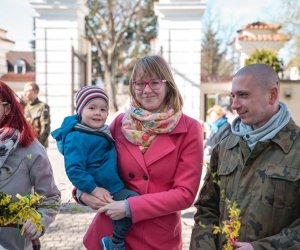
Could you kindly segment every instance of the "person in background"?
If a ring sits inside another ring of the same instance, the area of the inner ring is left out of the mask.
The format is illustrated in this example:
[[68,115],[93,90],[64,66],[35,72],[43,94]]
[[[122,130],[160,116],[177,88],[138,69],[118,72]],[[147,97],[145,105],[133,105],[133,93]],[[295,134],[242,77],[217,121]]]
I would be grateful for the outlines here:
[[271,67],[264,64],[253,64],[240,69],[233,77],[231,93],[232,99],[232,109],[236,111],[238,116],[231,125],[232,133],[214,148],[211,157],[210,165],[211,171],[207,173],[204,185],[195,204],[197,211],[194,217],[195,225],[192,232],[190,249],[222,249],[226,238],[222,235],[214,235],[212,225],[219,225],[228,218],[228,202],[236,202],[240,212],[240,226],[239,235],[236,240],[232,241],[234,249],[244,250],[263,249],[269,250],[280,249],[300,249],[300,157],[299,153],[300,147],[300,129],[293,120],[286,104],[279,101],[279,79],[277,74]]
[[32,241],[37,239],[42,236],[59,211],[60,205],[60,192],[55,184],[52,169],[45,148],[35,139],[35,135],[30,126],[25,119],[19,102],[16,97],[16,95],[4,82],[0,81],[0,188],[1,192],[11,195],[13,200],[16,200],[16,194],[24,195],[36,193],[44,198],[41,205],[37,208],[42,217],[43,232],[39,232],[34,224],[29,220],[26,221],[22,229],[23,234],[17,233],[16,228],[8,227],[0,227],[0,248],[12,250],[20,250],[18,249],[28,250],[33,248]]
[[26,103],[27,103],[25,107],[24,113],[27,120],[34,128],[38,139],[42,145],[46,148],[48,147],[48,139],[50,132],[50,110],[49,106],[45,103],[39,100],[38,96],[39,92],[39,86],[32,82],[30,82],[24,85],[24,95]]
[[133,227],[125,239],[126,249],[161,250],[182,250],[181,221],[181,211],[191,206],[194,201],[199,185],[203,160],[203,132],[199,122],[182,113],[182,99],[168,65],[162,57],[155,55],[145,57],[138,60],[133,70],[129,86],[132,100],[130,109],[125,113],[118,115],[109,127],[115,141],[119,171],[126,187],[141,195],[127,198],[130,214],[126,213],[127,201],[117,201],[107,204],[84,191],[79,198],[82,202],[99,211],[90,226],[84,238],[84,244],[87,249],[102,249],[99,245],[99,236],[101,237],[112,234],[111,219],[131,218]]
[[229,124],[226,116],[227,112],[222,107],[218,105],[214,105],[214,106],[209,109],[208,108],[207,114],[209,122],[207,123],[209,128],[208,138],[207,139],[204,146],[204,157],[205,157],[208,162],[213,148],[213,147],[223,139],[228,136],[231,132],[231,128],[230,124]]
[[[88,193],[100,199],[105,203],[111,202],[113,197],[114,200],[125,200],[127,207],[127,213],[129,213],[129,208],[127,198],[138,195],[138,194],[128,189],[124,188],[124,183],[121,179],[118,173],[116,149],[115,150],[114,141],[108,127],[105,123],[108,115],[108,108],[109,100],[107,95],[101,88],[94,86],[85,86],[78,91],[76,95],[76,115],[66,117],[61,126],[50,134],[56,139],[59,151],[64,155],[65,166],[67,175],[73,185],[81,191]],[[131,218],[125,218],[118,220],[113,220],[114,230],[112,239],[108,236],[101,238],[101,244],[108,250],[120,250],[125,249],[124,239],[132,226]]]

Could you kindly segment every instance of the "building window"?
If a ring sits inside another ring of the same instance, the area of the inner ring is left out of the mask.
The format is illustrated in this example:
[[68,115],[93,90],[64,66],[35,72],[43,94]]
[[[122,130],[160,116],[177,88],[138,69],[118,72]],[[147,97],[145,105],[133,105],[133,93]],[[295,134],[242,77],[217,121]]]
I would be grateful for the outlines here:
[[15,67],[15,73],[19,74],[24,73],[26,73],[26,64],[24,60],[20,59],[19,58],[16,62]]

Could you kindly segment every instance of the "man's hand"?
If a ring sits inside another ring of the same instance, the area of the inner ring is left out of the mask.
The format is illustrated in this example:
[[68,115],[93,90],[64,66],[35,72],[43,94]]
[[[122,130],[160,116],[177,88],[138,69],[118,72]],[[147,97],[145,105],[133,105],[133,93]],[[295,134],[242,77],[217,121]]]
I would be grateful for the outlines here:
[[254,249],[250,243],[244,242],[237,242],[233,245],[234,247],[234,249],[245,250],[254,250]]
[[104,206],[98,210],[99,213],[103,213],[103,212],[113,220],[118,220],[122,219],[126,216],[126,212],[125,201],[123,200],[121,201],[115,201],[111,203]]

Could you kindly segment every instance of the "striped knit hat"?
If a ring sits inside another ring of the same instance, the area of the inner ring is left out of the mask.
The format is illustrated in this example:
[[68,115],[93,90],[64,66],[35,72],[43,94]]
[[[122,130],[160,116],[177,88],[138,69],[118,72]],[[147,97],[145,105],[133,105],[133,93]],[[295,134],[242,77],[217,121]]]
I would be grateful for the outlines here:
[[76,94],[75,103],[76,101],[76,111],[79,117],[81,117],[81,114],[84,107],[91,101],[96,98],[101,98],[106,101],[106,102],[108,106],[109,100],[109,99],[107,95],[104,91],[104,90],[99,87],[95,86],[85,86],[81,88]]

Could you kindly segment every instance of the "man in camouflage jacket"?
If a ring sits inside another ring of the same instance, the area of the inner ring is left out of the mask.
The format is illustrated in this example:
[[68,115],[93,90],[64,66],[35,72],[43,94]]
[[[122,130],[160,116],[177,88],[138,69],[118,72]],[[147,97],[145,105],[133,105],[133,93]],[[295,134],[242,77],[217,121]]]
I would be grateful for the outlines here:
[[216,235],[212,233],[212,225],[219,225],[228,218],[228,208],[225,202],[225,198],[236,202],[241,212],[240,217],[241,226],[238,239],[234,245],[234,249],[247,250],[259,249],[272,250],[300,250],[300,129],[291,118],[287,106],[279,101],[279,84],[277,75],[271,67],[261,64],[255,64],[243,68],[234,76],[232,84],[232,107],[240,115],[232,123],[232,133],[215,147],[211,156],[210,169],[205,177],[205,181],[195,205],[197,209],[195,216],[195,225],[192,232],[190,249],[201,249],[205,250],[216,249],[222,249],[225,239],[223,235]]
[[45,103],[39,100],[38,96],[39,92],[39,86],[36,84],[31,82],[24,85],[24,93],[27,103],[25,107],[24,113],[27,120],[33,127],[36,133],[38,139],[41,144],[46,148],[48,147],[48,139],[50,132],[50,110],[49,106]]

